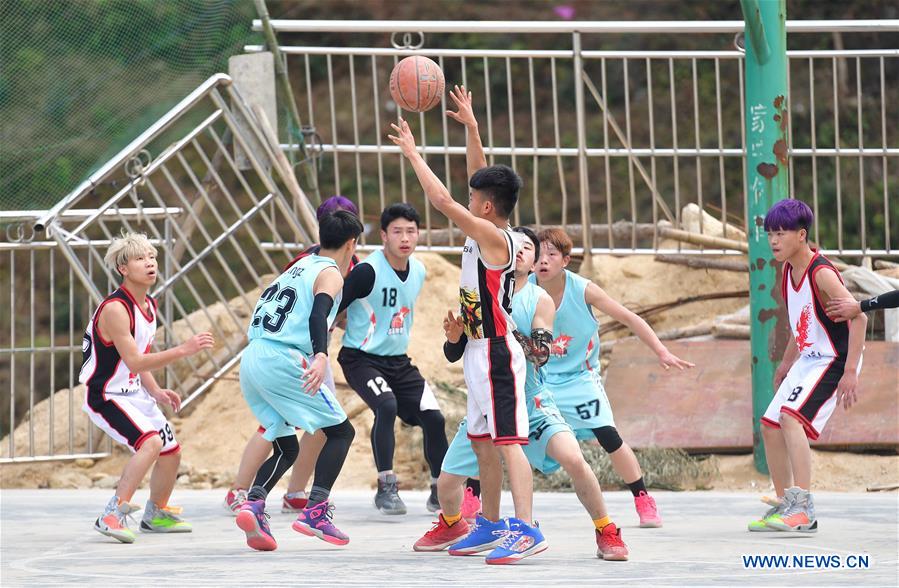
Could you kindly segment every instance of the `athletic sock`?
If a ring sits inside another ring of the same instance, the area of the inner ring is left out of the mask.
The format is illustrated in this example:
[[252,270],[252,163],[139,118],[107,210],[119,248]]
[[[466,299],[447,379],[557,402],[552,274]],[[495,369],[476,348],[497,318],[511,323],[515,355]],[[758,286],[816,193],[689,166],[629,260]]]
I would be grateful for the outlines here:
[[648,494],[642,475],[639,479],[634,482],[627,484],[634,497],[638,497],[641,493]]
[[611,517],[607,516],[597,519],[593,519],[593,522],[596,528],[599,532],[602,532],[603,528],[607,526],[612,523]]
[[253,501],[260,500],[264,501],[267,497],[268,492],[264,486],[258,485],[254,485],[250,490],[248,494],[247,501]]
[[473,495],[479,498],[481,493],[480,483],[479,479],[468,478],[466,483],[466,487],[472,490]]
[[308,503],[309,506],[314,506],[319,504],[325,501],[329,498],[330,490],[317,486],[313,486],[309,494]]
[[461,511],[460,513],[453,515],[447,515],[445,512],[441,515],[448,526],[452,526],[462,519]]
[[306,496],[305,491],[301,490],[298,491],[285,493],[284,498],[288,499],[301,498],[306,498]]

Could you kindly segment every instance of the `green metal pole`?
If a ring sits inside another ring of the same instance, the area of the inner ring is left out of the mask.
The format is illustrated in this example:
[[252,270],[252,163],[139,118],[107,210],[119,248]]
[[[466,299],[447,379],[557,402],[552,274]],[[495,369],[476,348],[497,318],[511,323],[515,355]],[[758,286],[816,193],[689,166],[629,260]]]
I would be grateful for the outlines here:
[[768,473],[760,427],[760,419],[774,395],[773,380],[775,365],[782,355],[782,347],[776,343],[779,295],[777,288],[777,272],[763,225],[764,216],[772,204],[789,196],[788,129],[789,124],[785,19],[786,15],[786,0],[741,0],[747,40],[745,44],[745,118],[747,161],[746,169],[749,254],[752,371],[754,464],[760,473]]

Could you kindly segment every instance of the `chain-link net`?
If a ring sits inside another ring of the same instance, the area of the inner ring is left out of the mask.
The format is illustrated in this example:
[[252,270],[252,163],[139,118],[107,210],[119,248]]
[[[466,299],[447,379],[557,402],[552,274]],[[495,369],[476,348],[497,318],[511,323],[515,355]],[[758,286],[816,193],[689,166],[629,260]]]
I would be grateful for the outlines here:
[[244,43],[261,42],[261,36],[250,31],[255,12],[252,0],[5,0],[0,3],[0,209],[44,209],[53,205],[210,75],[227,70],[228,57],[241,52]]

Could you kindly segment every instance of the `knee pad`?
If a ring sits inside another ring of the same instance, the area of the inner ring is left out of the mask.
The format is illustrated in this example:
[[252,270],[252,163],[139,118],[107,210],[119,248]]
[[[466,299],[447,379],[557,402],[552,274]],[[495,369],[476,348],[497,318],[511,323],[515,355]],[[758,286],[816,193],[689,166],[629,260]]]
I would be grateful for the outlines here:
[[344,421],[337,425],[326,427],[322,429],[328,439],[345,439],[351,442],[355,435],[355,430],[348,418]]
[[619,435],[616,428],[612,426],[606,426],[593,429],[593,431],[598,441],[605,451],[610,454],[616,451],[623,445],[623,441]]
[[279,453],[285,458],[286,462],[292,464],[296,459],[299,454],[299,442],[295,434],[277,438],[273,441],[273,450],[275,453]]

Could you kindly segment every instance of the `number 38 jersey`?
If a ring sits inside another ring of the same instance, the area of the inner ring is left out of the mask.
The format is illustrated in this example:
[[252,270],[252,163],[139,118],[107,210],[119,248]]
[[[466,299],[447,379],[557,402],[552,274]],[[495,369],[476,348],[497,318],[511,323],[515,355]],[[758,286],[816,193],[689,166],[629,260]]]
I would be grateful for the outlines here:
[[353,301],[347,308],[347,327],[342,346],[380,356],[392,356],[405,355],[408,348],[414,313],[414,306],[425,280],[426,270],[423,264],[412,256],[408,260],[408,273],[403,281],[395,271],[381,250],[377,250],[359,264],[370,264],[375,274],[374,283],[368,296]]
[[[249,340],[264,339],[277,342],[297,348],[307,355],[312,355],[312,345],[309,327],[309,318],[313,305],[315,280],[322,271],[330,267],[338,267],[333,259],[317,255],[310,255],[301,259],[283,273],[267,288],[263,292],[256,306],[247,335]],[[341,294],[337,295],[328,317],[328,328],[334,323]]]

